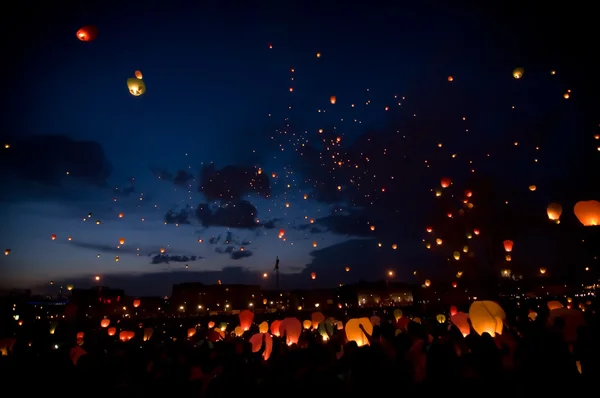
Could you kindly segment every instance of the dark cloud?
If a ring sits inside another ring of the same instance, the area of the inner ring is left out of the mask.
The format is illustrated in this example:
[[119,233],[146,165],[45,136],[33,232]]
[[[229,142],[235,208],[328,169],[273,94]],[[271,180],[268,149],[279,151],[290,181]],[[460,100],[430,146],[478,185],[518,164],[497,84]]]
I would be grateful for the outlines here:
[[211,208],[208,204],[201,204],[196,207],[196,215],[201,224],[206,227],[213,226],[220,226],[233,228],[252,229],[263,226],[255,221],[258,214],[258,212],[254,205],[245,200],[239,200],[235,202],[228,202],[221,205],[216,205]]
[[193,213],[189,205],[187,205],[182,209],[178,211],[173,210],[169,210],[166,214],[164,219],[165,223],[170,224],[190,224],[189,216]]
[[267,198],[271,193],[269,177],[264,173],[258,173],[258,169],[251,167],[231,165],[226,166],[218,170],[214,164],[203,166],[200,173],[200,179],[199,190],[209,201],[232,202],[240,202],[241,198],[248,194],[256,194]]
[[0,171],[4,174],[12,174],[22,179],[50,186],[60,186],[64,180],[74,180],[87,184],[105,187],[107,178],[111,175],[112,167],[106,157],[102,146],[94,141],[82,141],[74,140],[64,135],[34,135],[28,137],[8,139],[2,144],[8,144],[10,148],[2,148],[2,156],[0,156]]
[[66,245],[73,246],[85,249],[88,249],[97,253],[103,253],[119,255],[120,254],[132,254],[141,255],[142,253],[137,248],[132,245],[123,245],[118,248],[116,244],[112,245],[97,243],[84,242],[73,240],[65,243]]
[[168,264],[171,262],[181,263],[188,262],[193,262],[199,259],[202,259],[202,257],[196,256],[174,255],[162,254],[157,254],[152,257],[151,264]]
[[173,183],[177,185],[187,185],[193,178],[193,174],[189,173],[184,170],[179,170],[173,179]]
[[242,247],[238,248],[234,246],[228,246],[224,248],[219,247],[215,248],[215,252],[221,254],[229,254],[231,259],[236,260],[249,257],[253,255],[252,251],[246,249]]
[[177,171],[174,175],[165,169],[150,165],[149,168],[152,174],[159,179],[165,181],[171,182],[175,184],[180,186],[187,185],[194,178],[193,174],[181,169]]

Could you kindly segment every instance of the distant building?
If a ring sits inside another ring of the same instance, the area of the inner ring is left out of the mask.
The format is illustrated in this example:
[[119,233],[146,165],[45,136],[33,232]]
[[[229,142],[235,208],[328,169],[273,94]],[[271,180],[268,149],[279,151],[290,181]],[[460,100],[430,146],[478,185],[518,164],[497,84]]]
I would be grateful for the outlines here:
[[172,312],[189,314],[194,312],[199,314],[209,312],[237,312],[244,309],[253,309],[258,305],[262,305],[263,299],[260,286],[256,285],[245,285],[235,284],[231,285],[221,284],[207,285],[200,283],[183,283],[173,285],[172,294],[170,300]]
[[335,308],[339,302],[337,289],[312,289],[308,290],[296,290],[291,292],[288,300],[288,304],[291,308],[289,309],[302,310],[322,310]]
[[413,293],[415,289],[414,286],[401,283],[384,281],[372,282],[363,282],[353,285],[345,285],[340,288],[339,299],[343,307],[372,307],[395,306],[400,307],[413,305],[414,301]]
[[72,289],[70,303],[74,305],[76,309],[76,316],[81,317],[89,317],[104,316],[116,312],[118,308],[124,311],[125,303],[125,292],[121,289],[114,289],[102,286],[98,286],[88,289]]

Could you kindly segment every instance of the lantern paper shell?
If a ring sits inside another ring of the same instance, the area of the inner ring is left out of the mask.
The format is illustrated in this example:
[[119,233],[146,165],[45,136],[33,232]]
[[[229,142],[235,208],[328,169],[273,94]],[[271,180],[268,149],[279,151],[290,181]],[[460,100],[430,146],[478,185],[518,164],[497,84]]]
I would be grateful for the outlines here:
[[577,339],[577,332],[578,328],[585,325],[585,319],[582,312],[578,310],[565,308],[558,308],[550,311],[548,318],[548,324],[553,325],[556,318],[561,318],[565,321],[565,326],[563,332],[564,337],[567,342],[575,342]]
[[455,315],[458,311],[457,312],[457,307],[453,305],[451,305],[450,308],[450,314],[451,316]]
[[524,72],[524,69],[519,67],[513,70],[513,76],[515,79],[519,79],[523,76]]
[[367,337],[360,327],[362,325],[366,333],[372,336],[373,330],[373,326],[369,319],[365,317],[366,318],[354,318],[349,320],[346,324],[345,328],[346,336],[348,341],[355,341],[359,347],[370,344]]
[[269,324],[265,321],[260,324],[259,325],[259,333],[268,333],[269,331]]
[[402,310],[399,309],[395,309],[393,312],[394,317],[397,322],[401,317],[402,319],[403,314]]
[[116,333],[116,329],[115,327],[112,327],[108,328],[107,332],[108,336],[114,336]]
[[547,213],[549,220],[555,221],[559,221],[560,217],[562,213],[562,207],[560,204],[556,203],[550,203],[547,208]]
[[302,323],[303,328],[306,329],[310,329],[312,326],[312,324],[311,320],[304,320]]
[[506,318],[504,310],[496,303],[492,301],[485,301],[476,301],[472,303],[469,309],[469,316],[473,329],[480,335],[487,333],[493,337],[497,334],[502,334],[503,322]]
[[380,326],[381,322],[381,318],[378,316],[374,315],[370,317],[370,322],[371,322],[373,326]]
[[331,96],[330,98],[330,102],[332,105],[335,104],[337,99],[336,96]]
[[190,338],[194,336],[195,336],[196,332],[196,329],[194,328],[189,328],[187,331],[187,337]]
[[574,208],[574,212],[579,221],[585,226],[596,226],[600,225],[600,202],[593,200],[588,201],[581,201],[577,203]]
[[257,353],[262,347],[264,338],[265,345],[264,350],[262,355],[263,355],[264,360],[268,360],[272,352],[273,344],[273,338],[268,334],[259,333],[254,335],[250,338],[250,342],[252,346],[252,352]]
[[547,306],[550,311],[564,307],[563,304],[556,300],[552,300],[547,303]]
[[103,328],[107,328],[110,324],[110,319],[102,319],[100,325]]
[[442,324],[446,322],[446,316],[442,314],[438,314],[436,317],[436,319],[438,322],[438,323]]
[[149,341],[151,338],[153,334],[153,328],[149,327],[148,327],[144,329],[143,336],[143,341]]
[[77,37],[80,41],[87,42],[95,40],[98,34],[98,30],[95,26],[89,25],[81,28],[77,31],[76,35]]
[[281,321],[280,320],[276,320],[272,322],[270,328],[271,334],[277,337],[281,336],[280,335],[280,331],[279,330]]
[[252,324],[254,316],[253,312],[249,310],[244,310],[239,313],[240,328],[241,327],[243,331],[245,331],[249,330]]
[[315,330],[318,326],[318,325],[326,319],[324,315],[320,312],[313,312],[311,316],[312,326]]
[[133,307],[137,308],[138,307],[140,306],[141,302],[139,299],[137,299],[133,301]]
[[134,74],[137,79],[142,79],[143,77],[142,72],[140,70],[136,70]]
[[142,79],[132,78],[128,78],[127,81],[127,86],[130,93],[134,96],[140,96],[146,92],[146,87],[144,82]]
[[459,329],[463,336],[464,337],[465,337],[470,334],[470,326],[468,321],[469,317],[467,313],[461,312],[456,312],[455,314],[451,315],[450,321]]
[[279,331],[280,335],[286,335],[286,341],[287,345],[297,344],[302,330],[302,325],[298,319],[289,317],[280,322],[279,327]]
[[210,329],[214,328],[215,324],[215,322],[213,321],[209,321],[208,324],[208,328]]
[[450,186],[451,182],[451,179],[446,177],[445,177],[441,179],[441,186],[442,188],[446,188]]
[[505,240],[503,243],[504,248],[507,253],[512,251],[513,250],[514,242],[510,240]]

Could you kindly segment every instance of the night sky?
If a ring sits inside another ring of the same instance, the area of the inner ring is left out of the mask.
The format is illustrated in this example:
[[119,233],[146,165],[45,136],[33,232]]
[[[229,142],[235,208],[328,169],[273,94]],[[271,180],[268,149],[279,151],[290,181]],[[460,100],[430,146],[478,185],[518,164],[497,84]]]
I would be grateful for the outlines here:
[[[449,257],[462,246],[444,219],[445,247],[427,250],[426,243],[436,239],[425,228],[443,224],[437,216],[472,189],[475,208],[515,222],[500,231],[515,242],[515,264],[551,267],[561,257],[549,249],[551,238],[521,221],[544,218],[550,201],[563,204],[563,224],[577,225],[572,206],[579,200],[599,199],[598,182],[600,147],[598,120],[596,36],[584,10],[525,9],[516,1],[482,9],[453,8],[398,1],[386,6],[360,2],[345,7],[300,1],[246,2],[147,2],[47,5],[3,15],[3,85],[0,166],[0,245],[11,253],[0,257],[1,285],[55,291],[58,286],[90,287],[98,275],[103,285],[125,288],[130,295],[169,294],[172,283],[191,281],[259,284],[274,288],[274,261],[279,255],[282,288],[335,286],[341,283],[381,279],[392,269],[397,281],[446,283]],[[148,91],[137,97],[128,92],[127,79],[140,69]],[[86,24],[98,27],[96,40],[80,42],[75,33]],[[477,202],[477,194],[487,189],[488,196],[514,210]],[[435,194],[444,176],[452,180],[440,201]],[[522,78],[513,78],[514,68],[523,68]]]

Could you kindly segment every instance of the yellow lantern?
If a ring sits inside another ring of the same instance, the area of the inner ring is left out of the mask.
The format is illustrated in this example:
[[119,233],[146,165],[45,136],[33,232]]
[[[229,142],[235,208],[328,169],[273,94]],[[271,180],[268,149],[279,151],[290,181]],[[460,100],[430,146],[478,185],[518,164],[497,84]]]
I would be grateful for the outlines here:
[[446,316],[442,314],[438,314],[436,317],[436,320],[441,324],[445,323],[446,321]]
[[305,329],[309,329],[312,327],[312,323],[311,320],[304,320],[303,323],[303,328]]
[[513,76],[515,79],[519,79],[523,76],[524,72],[524,69],[519,67],[513,70]]
[[372,335],[373,331],[373,326],[369,319],[365,317],[363,318],[355,318],[351,319],[346,323],[345,328],[346,336],[348,341],[355,341],[359,347],[370,344],[367,337],[360,327],[361,324],[367,334]]
[[431,283],[431,282],[428,278],[424,283],[425,287],[430,287]]
[[484,333],[488,333],[493,337],[497,334],[502,334],[503,322],[506,318],[504,311],[496,302],[484,300],[485,301],[476,301],[472,303],[469,309],[469,317],[474,330],[480,335]]
[[268,322],[265,321],[260,324],[259,325],[259,333],[268,333],[269,329],[269,325]]
[[454,251],[453,255],[454,259],[458,261],[460,258],[460,252],[456,251]]
[[127,81],[127,86],[131,95],[135,96],[139,96],[145,93],[146,89],[145,83],[142,79],[134,78],[128,78]]

